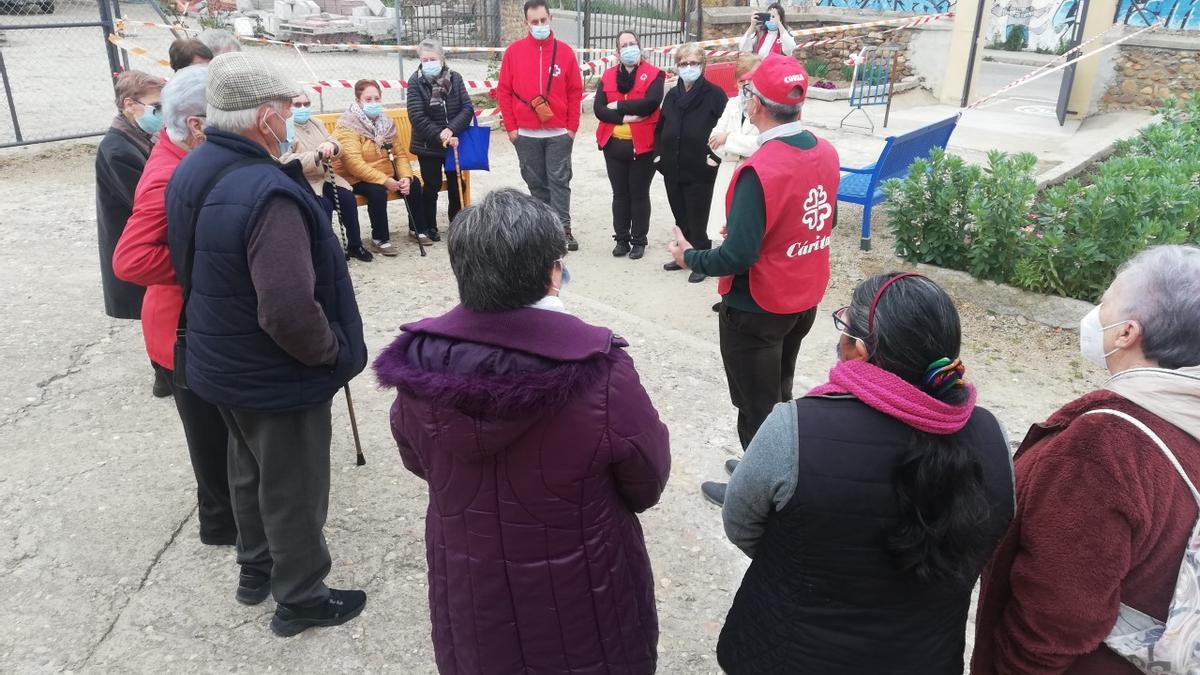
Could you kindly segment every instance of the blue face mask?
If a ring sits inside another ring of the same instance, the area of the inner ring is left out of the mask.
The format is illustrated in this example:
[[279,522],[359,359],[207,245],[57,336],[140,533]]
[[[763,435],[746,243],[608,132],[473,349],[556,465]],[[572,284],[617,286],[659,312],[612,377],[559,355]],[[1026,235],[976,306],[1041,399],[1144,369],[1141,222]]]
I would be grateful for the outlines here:
[[424,75],[432,79],[438,76],[442,72],[443,66],[442,61],[423,61],[421,64],[421,68]]
[[541,41],[550,37],[552,30],[549,25],[536,25],[530,27],[530,33],[534,39]]
[[641,61],[642,55],[641,48],[637,45],[632,45],[621,48],[619,53],[621,62],[627,66],[632,66],[637,64]]
[[292,120],[297,124],[305,124],[310,120],[312,112],[310,106],[293,108],[293,115]]
[[145,105],[143,114],[136,120],[138,126],[148,134],[152,135],[158,133],[164,124],[161,115],[155,113],[151,106]]
[[295,140],[295,126],[294,118],[285,119],[286,139],[289,145]]
[[769,20],[765,22],[766,29],[770,32],[774,32],[778,30],[778,23],[773,20]]
[[699,66],[685,66],[679,68],[678,71],[679,78],[686,83],[690,84],[699,79],[703,69]]
[[373,119],[377,118],[383,113],[383,108],[381,103],[375,102],[377,103],[370,103],[362,105],[362,109],[364,113],[368,118]]

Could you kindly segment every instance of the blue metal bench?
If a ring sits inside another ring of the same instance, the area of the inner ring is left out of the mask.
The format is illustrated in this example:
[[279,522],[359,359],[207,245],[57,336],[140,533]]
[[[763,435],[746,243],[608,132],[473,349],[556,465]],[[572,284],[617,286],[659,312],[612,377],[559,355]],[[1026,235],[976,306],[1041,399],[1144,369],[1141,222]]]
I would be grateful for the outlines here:
[[873,206],[884,200],[883,183],[890,178],[901,178],[906,175],[910,165],[914,160],[927,157],[931,149],[945,147],[960,117],[956,115],[946,119],[899,136],[888,137],[884,149],[876,162],[862,168],[841,167],[842,172],[837,199],[845,202],[863,205],[861,250],[870,250],[870,220]]

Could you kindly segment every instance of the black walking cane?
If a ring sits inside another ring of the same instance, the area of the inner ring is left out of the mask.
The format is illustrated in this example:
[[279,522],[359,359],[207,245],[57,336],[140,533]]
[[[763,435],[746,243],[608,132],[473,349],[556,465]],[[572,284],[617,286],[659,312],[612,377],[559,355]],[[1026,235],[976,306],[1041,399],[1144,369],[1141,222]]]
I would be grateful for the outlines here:
[[[397,181],[400,180],[393,148],[393,144],[387,143],[382,146],[387,150],[390,163],[393,169],[393,179]],[[416,227],[421,226],[416,221],[407,200],[407,195],[401,194],[401,199],[405,206],[409,221]],[[421,258],[428,256],[425,247],[418,239],[418,246]],[[411,192],[411,178],[410,180],[410,194]]]
[[[340,209],[340,200],[338,194],[338,190],[329,161],[322,161],[325,175],[325,180],[331,187],[333,196],[334,208],[338,221],[340,238],[348,260],[350,258],[346,232]],[[348,383],[343,387],[348,407],[352,433],[356,450],[356,465],[361,466],[366,464],[362,448],[354,409]]]

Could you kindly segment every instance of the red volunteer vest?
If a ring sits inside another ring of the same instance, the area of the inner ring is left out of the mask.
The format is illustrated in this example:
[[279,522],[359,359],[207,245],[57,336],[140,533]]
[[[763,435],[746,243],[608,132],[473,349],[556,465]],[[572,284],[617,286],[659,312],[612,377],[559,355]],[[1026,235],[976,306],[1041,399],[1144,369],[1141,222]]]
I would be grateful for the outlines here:
[[[783,50],[781,40],[777,37],[771,48],[770,53],[779,54],[783,55]],[[755,46],[755,53],[757,54],[761,48],[764,41],[769,33],[764,32],[760,34]]]
[[[752,167],[761,183],[765,200],[766,225],[758,259],[748,271],[750,292],[755,302],[766,311],[777,314],[792,314],[805,311],[819,304],[827,287],[830,275],[830,245],[840,173],[838,155],[832,145],[822,138],[810,149],[797,148],[775,138],[765,144],[735,170],[726,197],[726,215],[732,203],[734,190],[741,172]],[[718,289],[721,295],[727,295],[732,288],[733,276],[720,278]]]
[[[624,67],[619,65],[615,68],[611,68],[602,75],[601,86],[609,102],[644,98],[649,88],[661,72],[657,67],[643,60],[635,72],[635,85],[626,95],[618,91],[616,82],[617,68]],[[655,127],[660,115],[660,109],[656,109],[653,114],[642,121],[630,125],[635,155],[639,155],[653,150]],[[602,149],[611,138],[615,125],[602,122],[597,127],[597,143]]]

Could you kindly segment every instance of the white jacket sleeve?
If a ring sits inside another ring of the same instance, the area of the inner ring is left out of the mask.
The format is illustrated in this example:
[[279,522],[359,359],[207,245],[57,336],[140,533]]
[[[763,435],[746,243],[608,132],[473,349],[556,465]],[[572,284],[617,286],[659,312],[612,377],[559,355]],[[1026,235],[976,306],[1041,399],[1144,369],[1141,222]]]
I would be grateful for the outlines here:
[[[728,101],[722,115],[715,128],[713,133],[726,133],[727,137],[724,145],[716,150],[720,154],[724,154],[727,160],[735,161],[741,158],[747,157],[757,150],[757,130],[747,122],[743,122],[741,102],[737,96]],[[753,133],[746,133],[748,129]]]
[[743,36],[739,44],[739,50],[743,52],[750,52],[752,53],[756,51],[757,35],[759,34],[753,28],[749,28]]
[[783,56],[792,56],[796,48],[797,44],[789,30],[780,30],[778,34],[778,39],[781,45]]

